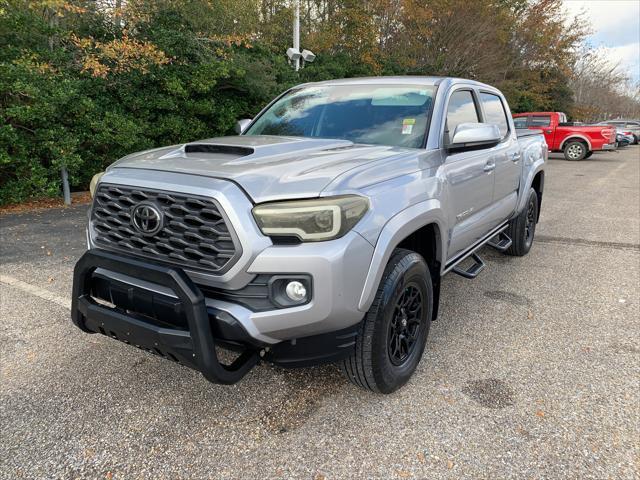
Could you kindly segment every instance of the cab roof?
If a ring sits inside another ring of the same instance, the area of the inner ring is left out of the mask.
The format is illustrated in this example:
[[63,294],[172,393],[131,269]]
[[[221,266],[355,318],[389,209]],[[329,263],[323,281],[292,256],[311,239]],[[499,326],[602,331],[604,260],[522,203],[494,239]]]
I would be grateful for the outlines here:
[[437,86],[445,84],[452,85],[461,83],[485,88],[495,90],[495,87],[477,81],[453,77],[423,76],[381,76],[377,77],[361,77],[338,79],[316,82],[310,82],[302,85],[320,85],[324,86],[337,85],[418,85]]

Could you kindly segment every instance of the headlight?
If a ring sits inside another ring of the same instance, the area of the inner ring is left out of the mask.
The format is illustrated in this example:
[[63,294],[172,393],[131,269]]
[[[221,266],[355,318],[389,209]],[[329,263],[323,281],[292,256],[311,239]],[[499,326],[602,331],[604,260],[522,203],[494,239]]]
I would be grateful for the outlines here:
[[368,209],[369,204],[366,198],[353,195],[319,199],[295,201],[276,202],[256,206],[253,210],[253,214],[261,231],[268,236],[296,236],[302,241],[322,241],[338,238],[346,234],[364,215]]
[[102,172],[95,174],[92,178],[90,182],[89,188],[92,199],[93,198],[95,194],[96,187],[101,178],[104,174],[106,172]]

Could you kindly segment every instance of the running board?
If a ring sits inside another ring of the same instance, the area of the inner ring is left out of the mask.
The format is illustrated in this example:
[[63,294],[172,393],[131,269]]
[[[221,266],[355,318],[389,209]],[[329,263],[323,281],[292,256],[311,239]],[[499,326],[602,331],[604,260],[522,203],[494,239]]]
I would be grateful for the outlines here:
[[469,279],[473,279],[477,277],[482,271],[485,267],[485,263],[479,256],[477,253],[473,253],[467,258],[471,258],[474,262],[472,265],[465,269],[459,266],[456,266],[451,270],[455,273],[465,278]]
[[[503,233],[508,228],[508,223],[504,223],[491,231],[477,242],[447,263],[442,273],[443,276],[452,270],[466,278],[475,278],[484,267],[484,263],[475,252],[488,243],[495,237]],[[474,264],[480,264],[483,266],[472,267],[468,269],[463,269],[456,266],[470,256],[474,261]],[[475,276],[469,276],[462,273],[468,273],[469,270],[474,270],[470,273],[475,273]]]
[[[487,244],[487,245],[492,247],[500,252],[505,252],[513,243],[511,239],[506,233],[502,232],[492,238]],[[498,241],[494,241],[495,238]]]

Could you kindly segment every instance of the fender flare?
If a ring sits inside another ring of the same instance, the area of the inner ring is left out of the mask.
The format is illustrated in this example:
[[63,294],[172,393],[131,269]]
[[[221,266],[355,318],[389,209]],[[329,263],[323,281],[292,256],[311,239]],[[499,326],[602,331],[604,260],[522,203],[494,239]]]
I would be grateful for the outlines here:
[[565,143],[573,139],[579,139],[583,140],[587,143],[588,149],[589,151],[593,150],[591,142],[587,137],[581,134],[572,134],[562,141],[559,148],[562,151],[564,148]]
[[445,256],[448,233],[445,227],[446,223],[439,200],[433,199],[415,204],[403,210],[390,219],[383,227],[376,243],[373,255],[361,296],[358,305],[358,310],[366,312],[372,304],[386,266],[394,250],[400,242],[414,232],[428,224],[435,223],[440,231],[439,262],[444,265],[442,260]]
[[[520,193],[519,198],[518,204],[516,210],[516,215],[520,213],[526,204],[527,198],[527,193],[532,186],[534,178],[538,173],[543,172],[544,176],[544,160],[540,159],[533,164],[525,180],[522,184],[524,187]],[[544,183],[544,177],[543,180]]]

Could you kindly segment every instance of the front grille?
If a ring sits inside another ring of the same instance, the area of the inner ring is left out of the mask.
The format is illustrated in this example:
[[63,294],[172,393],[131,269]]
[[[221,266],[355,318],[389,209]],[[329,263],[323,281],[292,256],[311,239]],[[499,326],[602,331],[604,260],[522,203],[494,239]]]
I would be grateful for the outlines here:
[[[211,272],[222,273],[230,268],[240,255],[241,251],[232,236],[218,203],[209,198],[154,190],[103,184],[96,192],[91,219],[94,240],[97,245],[106,249],[115,250],[193,269],[205,270]],[[155,234],[149,235],[142,233],[132,222],[133,210],[142,203],[156,207],[161,214],[162,227]]]

